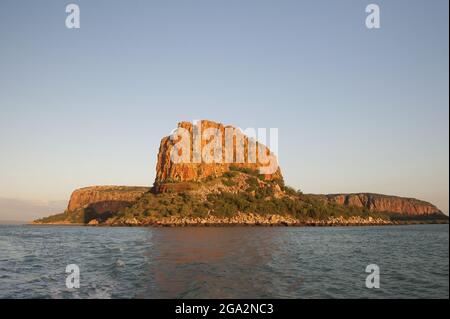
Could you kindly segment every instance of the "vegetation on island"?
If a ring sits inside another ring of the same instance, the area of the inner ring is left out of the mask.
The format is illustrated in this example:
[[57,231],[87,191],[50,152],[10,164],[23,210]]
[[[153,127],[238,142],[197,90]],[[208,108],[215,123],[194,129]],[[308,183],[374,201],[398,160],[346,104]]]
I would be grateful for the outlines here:
[[73,224],[87,224],[92,221],[100,223],[120,224],[128,220],[148,223],[169,218],[181,218],[202,219],[214,217],[219,218],[233,218],[240,214],[255,214],[264,218],[275,214],[294,219],[300,223],[305,223],[312,220],[317,221],[325,221],[331,218],[340,218],[344,220],[354,217],[403,223],[422,222],[448,222],[448,217],[440,215],[408,216],[386,212],[375,212],[365,208],[340,205],[327,202],[317,195],[309,195],[285,185],[282,179],[267,181],[256,171],[247,168],[231,167],[231,170],[218,177],[209,177],[203,181],[179,183],[171,182],[165,184],[166,188],[164,192],[160,193],[149,191],[143,194],[138,200],[119,211],[111,212],[109,211],[98,213],[93,206],[84,207],[71,212],[68,211],[39,220],[38,223],[56,223],[61,222]]

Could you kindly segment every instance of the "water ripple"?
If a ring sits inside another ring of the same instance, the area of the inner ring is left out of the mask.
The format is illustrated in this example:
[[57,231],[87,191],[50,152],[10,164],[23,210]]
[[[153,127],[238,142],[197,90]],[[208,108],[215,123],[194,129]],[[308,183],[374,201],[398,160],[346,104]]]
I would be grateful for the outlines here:
[[[288,298],[449,298],[449,225],[418,225],[395,227],[276,228],[217,227],[205,228],[137,228],[0,226],[0,298]],[[373,290],[365,288],[365,266],[374,263],[379,265],[381,272],[381,289]],[[78,264],[81,274],[81,288],[73,290],[65,287],[65,267],[69,264]]]

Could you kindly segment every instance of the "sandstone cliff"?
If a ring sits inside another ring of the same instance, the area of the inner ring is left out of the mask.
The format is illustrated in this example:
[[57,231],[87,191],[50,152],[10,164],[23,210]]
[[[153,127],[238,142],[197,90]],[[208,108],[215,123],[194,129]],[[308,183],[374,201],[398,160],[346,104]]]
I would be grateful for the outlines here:
[[427,202],[416,199],[396,196],[391,196],[379,194],[365,193],[361,193],[359,194],[339,194],[317,195],[322,201],[328,204],[333,204],[351,207],[365,208],[374,212],[385,212],[409,215],[425,215],[442,214],[442,212],[435,206]]
[[[171,155],[175,145],[182,138],[173,138],[173,135],[164,137],[161,141],[157,161],[155,186],[165,183],[180,182],[199,181],[220,176],[229,171],[231,166],[235,166],[259,171],[262,168],[267,168],[272,164],[276,165],[275,171],[268,174],[263,174],[265,180],[282,179],[281,171],[276,158],[267,147],[257,142],[253,145],[248,137],[236,128],[211,121],[203,120],[194,125],[189,122],[179,122],[177,130],[183,130],[188,134],[189,140],[189,154],[186,154],[187,162],[175,163],[171,160]],[[211,154],[207,154],[214,158],[214,162],[207,163],[204,159],[204,152],[215,136],[211,136],[207,139],[203,138],[208,129],[217,129],[219,135],[217,137],[219,144],[223,146],[217,159]],[[235,135],[228,140],[226,130],[233,130]],[[232,152],[226,154],[226,149],[225,145],[232,145]],[[197,145],[194,136],[196,129],[200,137]],[[198,144],[198,157],[195,157],[195,148]],[[241,145],[242,154],[236,149],[237,145]],[[256,158],[251,157],[252,151],[256,153]],[[267,157],[263,161],[263,156]]]
[[95,186],[91,187],[88,187],[75,190],[72,194],[67,209],[69,211],[75,211],[81,208],[85,208],[89,206],[93,207],[99,213],[110,211],[114,212],[133,203],[146,192],[147,192],[151,189],[147,187],[110,186]]
[[377,212],[385,212],[394,213],[412,216],[417,215],[425,215],[442,214],[442,212],[435,206],[427,202],[412,198],[408,198],[369,193],[359,193],[355,194],[339,194],[317,195],[322,201],[328,204],[335,204],[350,207],[366,208],[370,211]]

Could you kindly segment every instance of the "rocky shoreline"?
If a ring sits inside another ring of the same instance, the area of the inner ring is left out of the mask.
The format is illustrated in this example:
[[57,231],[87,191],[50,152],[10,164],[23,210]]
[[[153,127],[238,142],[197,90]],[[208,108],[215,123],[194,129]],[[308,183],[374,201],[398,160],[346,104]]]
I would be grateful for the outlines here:
[[253,227],[341,227],[364,226],[386,226],[420,224],[448,224],[448,221],[400,221],[392,221],[387,219],[368,217],[367,218],[356,216],[347,218],[341,217],[331,217],[325,220],[308,219],[306,220],[298,220],[291,217],[273,214],[274,215],[263,216],[256,214],[246,214],[241,213],[232,217],[222,217],[210,216],[205,218],[199,217],[187,217],[175,216],[163,218],[157,220],[150,218],[143,219],[133,218],[118,218],[114,217],[102,222],[96,220],[92,220],[86,224],[79,223],[59,222],[44,223],[37,221],[32,222],[31,225],[67,226],[113,227],[240,227],[244,226]]
[[[204,218],[200,217],[183,217],[179,216],[167,217],[156,220],[151,218],[144,219],[130,218],[123,219],[114,217],[102,222],[95,220],[90,221],[86,226],[149,226],[174,227],[197,226],[357,226],[380,225],[393,225],[394,223],[388,220],[370,217],[366,218],[356,216],[348,218],[338,217],[332,217],[325,220],[316,220],[312,219],[301,221],[291,217],[274,214],[266,216],[262,216],[257,214],[246,214],[240,213],[232,217],[223,217],[209,216]],[[68,223],[46,223],[34,222],[33,225],[75,225]]]

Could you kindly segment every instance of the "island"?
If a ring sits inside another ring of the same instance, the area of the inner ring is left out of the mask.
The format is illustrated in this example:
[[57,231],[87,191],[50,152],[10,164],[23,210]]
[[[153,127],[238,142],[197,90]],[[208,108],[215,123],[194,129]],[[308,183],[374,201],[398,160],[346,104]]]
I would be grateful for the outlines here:
[[[369,225],[392,225],[418,223],[448,223],[448,217],[432,204],[417,199],[369,193],[335,194],[305,194],[286,185],[280,168],[268,169],[273,163],[274,155],[266,146],[254,141],[238,129],[212,121],[202,120],[199,125],[188,122],[180,122],[172,135],[162,138],[158,154],[155,180],[152,187],[118,186],[95,186],[78,189],[73,192],[65,212],[34,221],[33,224],[43,224],[109,226],[227,226],[237,225],[258,226],[336,226]],[[214,137],[225,145],[229,128],[233,133],[230,140],[234,151],[230,156],[224,149],[214,155]],[[206,162],[196,160],[195,147],[202,151],[212,152],[215,160]],[[181,134],[176,131],[181,132],[193,141],[184,150],[179,147]],[[258,156],[255,162],[251,160],[251,149],[256,149],[256,155],[265,155],[268,160],[263,163]],[[215,134],[206,139],[195,139],[200,126],[200,136],[211,129]],[[237,144],[242,146],[243,154],[237,154]],[[181,158],[185,161],[174,161],[174,154]]]

